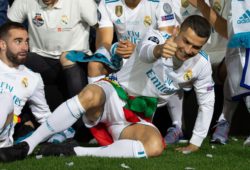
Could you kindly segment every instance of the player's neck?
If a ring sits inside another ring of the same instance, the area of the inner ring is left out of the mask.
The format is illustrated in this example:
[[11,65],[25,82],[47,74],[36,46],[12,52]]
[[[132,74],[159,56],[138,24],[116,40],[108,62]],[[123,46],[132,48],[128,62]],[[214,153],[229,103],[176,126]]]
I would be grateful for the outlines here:
[[137,7],[137,5],[142,1],[140,0],[125,0],[126,5],[130,8],[133,9]]
[[57,0],[55,2],[48,4],[47,3],[47,8],[51,9],[55,6],[54,5],[59,1]]

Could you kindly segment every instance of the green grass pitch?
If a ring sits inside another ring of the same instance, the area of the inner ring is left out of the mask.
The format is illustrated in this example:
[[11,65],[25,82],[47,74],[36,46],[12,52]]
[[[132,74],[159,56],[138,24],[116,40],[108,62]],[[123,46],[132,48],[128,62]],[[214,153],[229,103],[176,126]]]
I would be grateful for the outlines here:
[[120,170],[186,170],[190,169],[201,170],[250,170],[250,147],[244,147],[243,144],[244,139],[240,137],[237,141],[231,138],[230,143],[224,146],[220,145],[213,145],[208,143],[210,142],[206,139],[201,148],[198,152],[189,154],[183,154],[175,151],[175,147],[184,145],[182,144],[168,146],[167,148],[160,157],[146,159],[146,158],[141,159],[109,158],[83,157],[44,157],[38,160],[35,155],[30,155],[27,159],[19,161],[8,163],[0,163],[0,170],[60,170]]

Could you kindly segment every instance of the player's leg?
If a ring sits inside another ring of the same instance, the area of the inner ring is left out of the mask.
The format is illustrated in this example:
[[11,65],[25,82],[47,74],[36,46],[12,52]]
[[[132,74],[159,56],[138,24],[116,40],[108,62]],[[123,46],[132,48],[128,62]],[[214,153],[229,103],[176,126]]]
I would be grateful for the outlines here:
[[[244,98],[245,103],[249,113],[250,113],[250,96],[248,96]],[[244,142],[245,147],[246,146],[250,146],[250,136],[248,136],[248,137]]]
[[60,60],[60,62],[63,68],[63,72],[65,80],[66,80],[68,95],[70,97],[72,97],[80,92],[82,88],[86,86],[87,84],[87,76],[85,73],[84,68],[81,68],[79,64],[71,61],[66,58],[67,52],[65,52],[61,55]]
[[139,141],[143,144],[145,151],[148,157],[152,157],[161,155],[162,151],[163,153],[164,146],[162,137],[160,133],[156,127],[150,126],[137,123],[139,124],[134,124],[124,129],[120,137],[120,139],[127,139]]
[[81,156],[90,156],[113,157],[136,157],[157,156],[162,152],[163,148],[163,144],[161,135],[157,129],[150,123],[146,122],[143,120],[137,119],[143,123],[147,125],[139,124],[134,124],[126,120],[126,114],[123,109],[124,101],[120,99],[116,92],[110,83],[104,82],[102,81],[97,83],[105,89],[106,100],[103,113],[98,121],[91,121],[84,119],[85,125],[89,127],[93,126],[100,122],[105,123],[109,133],[112,137],[114,142],[108,146],[102,147],[67,147],[63,144],[55,145],[46,151],[46,155],[57,155],[64,154],[68,155],[69,153],[74,155]]
[[106,74],[107,75],[108,74],[108,70],[105,67],[103,63],[97,62],[89,62],[88,65],[88,82],[91,83],[92,83],[101,79],[102,78],[104,78]]
[[[150,157],[159,156],[162,152],[164,148],[162,137],[158,130],[154,127],[137,123],[139,124],[133,124],[125,128],[122,132],[120,136],[119,140],[115,140],[112,144],[102,147],[82,147],[78,146],[73,148],[76,156],[86,156],[109,157],[120,157],[135,158]],[[59,153],[56,155],[60,155]]]
[[224,144],[228,141],[228,135],[232,118],[235,111],[237,107],[239,102],[237,101],[232,101],[230,96],[229,95],[228,90],[229,92],[229,85],[227,79],[226,80],[224,84],[224,98],[223,109],[221,114],[216,125],[215,126],[215,130],[212,136],[211,142],[214,142]]
[[168,111],[172,120],[172,126],[169,128],[168,128],[166,136],[164,138],[167,144],[172,144],[176,143],[183,137],[182,126],[182,122],[183,104],[183,91],[179,91],[179,92],[169,98],[167,105]]
[[[85,114],[87,110],[90,113],[94,110],[96,114],[86,114],[89,119],[95,121],[95,119],[99,117],[103,109],[103,105],[105,101],[105,95],[102,89],[95,85],[90,85],[81,91],[79,95],[72,98],[68,100],[59,106],[49,117],[31,136],[27,138],[22,142],[12,147],[4,148],[0,149],[0,160],[5,161],[11,161],[25,158],[28,154],[32,153],[33,149],[41,142],[49,137],[53,134],[64,130],[69,127]],[[25,145],[25,147],[22,146]]]
[[[106,100],[104,99],[105,95],[102,89],[99,87],[95,85],[89,85],[81,91],[79,95],[72,98],[68,100],[59,106],[40,127],[28,138],[25,141],[29,144],[30,148],[29,153],[30,154],[36,145],[45,140],[51,135],[55,133],[60,132],[68,128],[80,118],[83,117],[81,116],[87,112],[89,112],[85,115],[89,118],[89,120],[95,121],[99,116],[101,112],[102,106]],[[92,110],[94,110],[95,114],[92,114]]]

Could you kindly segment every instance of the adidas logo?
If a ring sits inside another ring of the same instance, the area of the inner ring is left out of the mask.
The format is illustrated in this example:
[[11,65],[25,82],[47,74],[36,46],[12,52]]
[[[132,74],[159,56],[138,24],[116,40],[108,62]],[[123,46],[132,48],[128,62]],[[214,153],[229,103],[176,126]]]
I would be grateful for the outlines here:
[[114,22],[117,24],[122,24],[120,19],[119,19]]
[[182,14],[183,17],[188,16],[190,15],[188,11],[186,9]]
[[250,11],[249,10],[245,10],[247,11],[238,19],[237,23],[240,24],[250,23]]

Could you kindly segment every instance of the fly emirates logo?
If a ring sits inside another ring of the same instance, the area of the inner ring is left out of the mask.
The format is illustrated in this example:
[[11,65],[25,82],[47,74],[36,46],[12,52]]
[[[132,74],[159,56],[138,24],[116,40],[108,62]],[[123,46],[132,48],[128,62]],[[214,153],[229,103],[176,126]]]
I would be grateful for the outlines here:
[[167,77],[165,82],[163,83],[151,68],[150,70],[146,72],[147,77],[148,77],[156,88],[157,89],[161,92],[165,94],[173,94],[177,89],[173,84],[173,80],[172,80]]

